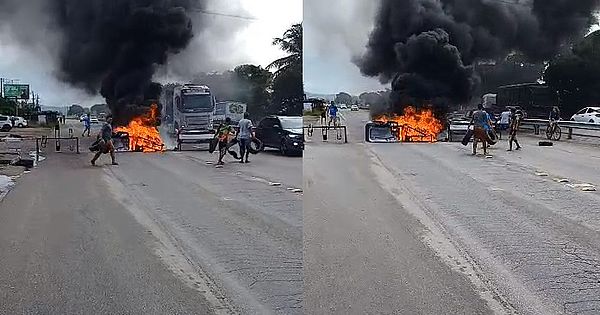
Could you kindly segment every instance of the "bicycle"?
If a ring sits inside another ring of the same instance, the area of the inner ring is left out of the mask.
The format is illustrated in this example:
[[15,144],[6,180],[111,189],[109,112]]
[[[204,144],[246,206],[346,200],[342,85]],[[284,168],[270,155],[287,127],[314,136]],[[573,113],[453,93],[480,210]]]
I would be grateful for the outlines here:
[[546,136],[548,140],[552,140],[559,141],[561,137],[562,132],[560,126],[559,126],[557,121],[553,122],[549,122],[547,126],[546,127]]

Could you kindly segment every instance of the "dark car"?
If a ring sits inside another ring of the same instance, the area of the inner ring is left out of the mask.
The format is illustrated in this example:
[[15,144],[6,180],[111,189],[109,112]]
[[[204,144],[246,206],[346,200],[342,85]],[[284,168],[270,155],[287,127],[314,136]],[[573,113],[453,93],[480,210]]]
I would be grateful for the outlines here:
[[297,154],[301,154],[304,148],[303,125],[303,118],[300,116],[269,116],[260,121],[256,129],[256,137],[263,142],[264,147],[267,147],[279,149],[283,155]]

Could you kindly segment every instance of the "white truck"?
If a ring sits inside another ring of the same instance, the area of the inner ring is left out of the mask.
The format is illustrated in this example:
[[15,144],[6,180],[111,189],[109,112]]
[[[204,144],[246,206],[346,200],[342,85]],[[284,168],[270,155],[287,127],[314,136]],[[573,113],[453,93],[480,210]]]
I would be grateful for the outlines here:
[[218,102],[215,107],[213,118],[213,122],[216,127],[220,123],[224,122],[226,118],[230,118],[232,120],[232,124],[235,125],[243,118],[243,116],[247,109],[247,104],[242,103],[238,102],[228,101]]
[[169,131],[177,138],[177,148],[181,150],[181,144],[186,143],[208,143],[214,136],[214,131],[213,117],[216,103],[216,99],[207,85],[188,84],[174,86],[172,98],[170,94],[163,95],[163,115],[169,126]]

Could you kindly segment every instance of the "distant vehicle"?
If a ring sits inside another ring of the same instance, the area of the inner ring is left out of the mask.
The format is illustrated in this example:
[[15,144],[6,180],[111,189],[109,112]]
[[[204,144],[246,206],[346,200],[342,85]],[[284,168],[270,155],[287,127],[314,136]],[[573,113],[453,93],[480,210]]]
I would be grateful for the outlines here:
[[93,124],[99,124],[99,120],[98,117],[94,116],[90,116],[90,123]]
[[482,105],[483,105],[485,109],[495,109],[497,105],[497,94],[484,94],[482,98]]
[[300,116],[268,116],[259,122],[258,126],[256,129],[256,137],[263,142],[264,147],[278,148],[283,155],[297,154],[301,155],[304,148],[303,125],[303,118]]
[[226,101],[224,102],[218,102],[215,107],[213,118],[213,124],[217,125],[225,121],[226,118],[230,118],[232,120],[232,124],[237,125],[242,118],[247,109],[247,105],[243,103],[230,101]]
[[352,105],[351,107],[351,111],[359,111],[359,107],[356,105]]
[[14,120],[14,125],[15,127],[24,128],[28,126],[28,122],[25,118],[17,116],[11,116],[10,119]]
[[9,116],[0,115],[0,131],[4,132],[8,132],[12,129],[12,125]]
[[369,121],[365,126],[365,141],[372,143],[394,143],[399,142],[398,134],[397,132],[398,124],[394,122]]
[[600,107],[586,107],[581,110],[575,114],[571,117],[571,121],[592,123],[599,124],[600,124]]
[[501,111],[508,107],[520,107],[527,112],[527,116],[530,118],[538,118],[547,119],[551,108],[559,104],[559,99],[555,91],[554,91],[546,85],[537,83],[526,83],[524,84],[518,84],[499,87],[497,95],[497,106],[493,109]]
[[340,104],[339,107],[339,109],[348,109],[347,105],[345,104]]

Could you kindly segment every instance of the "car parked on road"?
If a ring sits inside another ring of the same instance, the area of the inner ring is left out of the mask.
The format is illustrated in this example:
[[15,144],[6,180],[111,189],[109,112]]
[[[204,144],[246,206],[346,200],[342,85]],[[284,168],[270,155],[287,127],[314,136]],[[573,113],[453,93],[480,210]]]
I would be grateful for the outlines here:
[[9,116],[1,115],[0,116],[0,131],[5,132],[9,132],[12,128],[12,124]]
[[352,110],[350,111],[359,111],[359,109],[358,105],[352,105],[350,109]]
[[91,116],[90,119],[90,123],[93,124],[99,124],[100,122],[97,116]]
[[600,124],[600,107],[586,107],[581,110],[575,114],[571,117],[571,121],[582,122],[593,123]]
[[303,124],[303,118],[300,116],[269,116],[260,121],[256,129],[256,137],[263,142],[263,147],[278,148],[283,155],[301,154],[304,147]]
[[28,126],[28,122],[25,118],[17,116],[11,116],[10,119],[15,122],[14,123],[13,126],[16,127],[20,128],[24,128]]
[[339,109],[348,109],[348,106],[345,104],[340,104],[339,107]]

